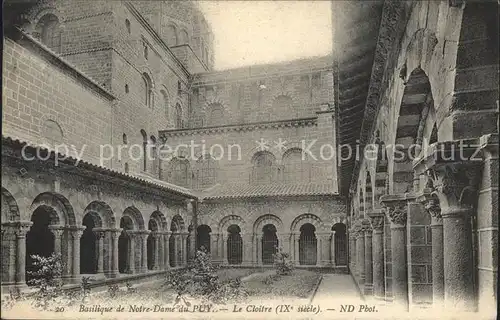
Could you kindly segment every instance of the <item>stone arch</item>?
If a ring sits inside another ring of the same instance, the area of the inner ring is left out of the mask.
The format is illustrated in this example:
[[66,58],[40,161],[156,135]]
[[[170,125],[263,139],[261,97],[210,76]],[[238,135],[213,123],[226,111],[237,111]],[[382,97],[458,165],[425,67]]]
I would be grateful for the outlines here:
[[205,188],[210,187],[217,183],[218,179],[219,165],[218,161],[215,160],[210,153],[206,153],[198,158],[196,162],[196,180],[197,188]]
[[175,124],[177,129],[179,129],[183,128],[184,124],[183,115],[183,108],[182,106],[178,101],[175,106]]
[[157,224],[159,228],[157,229],[167,231],[168,229],[167,219],[163,213],[157,210],[153,212],[150,217],[150,220],[154,220]]
[[167,42],[169,46],[174,46],[178,45],[178,34],[177,27],[174,23],[170,23],[165,29]]
[[397,116],[397,126],[395,130],[394,144],[391,152],[393,156],[390,165],[392,165],[392,193],[398,193],[411,192],[414,178],[411,162],[419,155],[421,148],[418,140],[419,130],[419,126],[422,119],[427,117],[428,111],[434,103],[432,96],[430,83],[428,78],[424,71],[418,67],[411,72],[404,89],[400,107]]
[[171,223],[171,231],[174,232],[184,232],[186,229],[184,219],[178,214],[177,214],[172,218]]
[[276,156],[272,153],[268,151],[258,151],[252,156],[251,163],[252,166],[250,179],[252,183],[260,184],[261,183],[270,183],[274,181],[278,178],[279,168]]
[[166,181],[170,182],[183,187],[187,187],[191,185],[193,172],[190,161],[186,158],[180,156],[176,156],[169,161],[168,166],[166,172]]
[[265,225],[270,224],[274,225],[276,227],[278,235],[279,234],[283,234],[283,225],[282,221],[278,216],[271,214],[268,214],[261,216],[256,219],[253,226],[253,232],[254,234],[258,234],[262,233],[262,229]]
[[313,214],[307,213],[300,215],[293,220],[290,227],[290,231],[296,233],[300,233],[300,227],[304,224],[308,223],[312,224],[315,228],[317,233],[318,232],[323,232],[327,231],[321,219],[317,216]]
[[343,224],[347,225],[347,221],[346,217],[342,216],[336,216],[331,219],[332,223],[332,229],[335,224]]
[[189,44],[189,36],[188,31],[184,28],[182,28],[179,33],[179,44]]
[[164,84],[160,90],[160,94],[162,99],[162,105],[163,105],[166,117],[168,118],[170,117],[169,113],[170,109],[170,95],[165,85]]
[[39,16],[34,24],[34,27],[32,33],[34,37],[38,39],[46,46],[52,50],[57,53],[61,53],[61,47],[62,25],[60,19],[54,10],[48,10],[43,13],[43,15]]
[[41,129],[41,135],[51,143],[55,144],[58,143],[62,143],[64,139],[64,132],[61,125],[55,120],[50,118],[46,118],[43,122]]
[[219,126],[225,123],[224,119],[226,118],[227,114],[226,112],[227,110],[224,105],[220,102],[212,102],[208,104],[207,104],[205,108],[206,119],[205,126]]
[[2,223],[10,221],[19,221],[20,217],[19,208],[15,198],[13,196],[8,190],[1,186],[1,207],[2,211],[1,213]]
[[143,101],[144,105],[150,108],[154,107],[153,106],[153,90],[154,86],[153,79],[150,72],[144,72],[142,73],[143,89]]
[[135,230],[145,230],[145,223],[143,217],[141,213],[137,208],[133,206],[128,206],[124,211],[122,215],[122,218],[128,218],[128,220],[132,222],[132,229]]
[[108,227],[112,228],[116,227],[116,220],[113,211],[109,205],[102,201],[93,201],[86,207],[83,213],[84,217],[87,213],[94,212],[97,214],[100,220],[100,225],[96,224],[94,225],[101,227]]
[[29,211],[33,213],[38,207],[43,206],[50,209],[51,215],[51,224],[56,224],[66,226],[76,226],[76,220],[74,211],[72,206],[68,200],[63,196],[61,194],[49,192],[45,192],[40,194],[35,198],[30,207]]
[[220,234],[227,233],[227,228],[231,225],[236,225],[240,227],[242,233],[246,233],[246,224],[244,220],[244,219],[239,216],[235,215],[230,215],[223,218],[222,218],[219,224],[218,231]]

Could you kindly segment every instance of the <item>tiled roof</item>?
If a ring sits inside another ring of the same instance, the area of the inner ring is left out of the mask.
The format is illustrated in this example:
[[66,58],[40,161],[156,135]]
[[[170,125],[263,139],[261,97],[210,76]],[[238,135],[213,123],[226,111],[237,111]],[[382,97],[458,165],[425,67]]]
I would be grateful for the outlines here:
[[332,196],[337,195],[333,188],[332,184],[302,183],[304,184],[269,184],[257,185],[233,184],[217,185],[204,191],[201,197],[204,199],[220,199],[241,198],[264,197],[295,196]]
[[[197,197],[193,192],[188,189],[169,183],[144,175],[136,175],[125,173],[81,160],[78,162],[79,159],[69,156],[63,157],[63,155],[59,153],[59,163],[74,164],[75,167],[85,169],[96,173],[131,181],[139,183],[149,187],[160,189],[175,194],[185,197],[196,199]],[[55,152],[46,148],[46,146],[39,146],[35,144],[2,135],[2,145],[8,145],[20,149],[27,145],[33,148],[38,148],[51,153],[51,159],[55,158]]]

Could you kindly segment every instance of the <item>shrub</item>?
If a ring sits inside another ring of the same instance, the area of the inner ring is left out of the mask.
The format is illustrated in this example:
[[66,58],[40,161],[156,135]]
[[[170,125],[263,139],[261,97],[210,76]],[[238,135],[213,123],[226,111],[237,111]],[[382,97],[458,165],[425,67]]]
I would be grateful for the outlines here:
[[118,294],[120,290],[118,285],[116,284],[110,284],[112,285],[108,285],[108,293],[110,297],[111,298],[115,298]]
[[282,250],[281,248],[278,248],[276,253],[273,255],[274,261],[274,266],[278,275],[287,275],[291,274],[294,268],[293,262],[290,259],[290,255]]
[[90,277],[82,277],[81,282],[82,301],[83,302],[85,302],[86,298],[90,295],[91,290],[90,281]]
[[216,273],[217,269],[212,265],[211,258],[204,248],[202,248],[196,252],[195,260],[194,258],[187,270],[177,270],[170,273],[167,277],[166,285],[174,289],[177,294],[175,300],[175,304],[183,302],[188,306],[191,304],[184,298],[187,295],[209,301],[213,303],[224,303],[228,301],[236,300],[246,296],[246,294],[239,279],[225,282],[221,281]]
[[33,266],[36,267],[36,271],[29,271],[28,274],[32,278],[27,282],[38,290],[34,294],[34,303],[35,307],[40,308],[47,311],[51,305],[55,302],[56,298],[63,296],[62,287],[62,282],[61,278],[63,265],[61,259],[61,255],[53,253],[50,257],[44,257],[36,255],[32,255],[33,262]]

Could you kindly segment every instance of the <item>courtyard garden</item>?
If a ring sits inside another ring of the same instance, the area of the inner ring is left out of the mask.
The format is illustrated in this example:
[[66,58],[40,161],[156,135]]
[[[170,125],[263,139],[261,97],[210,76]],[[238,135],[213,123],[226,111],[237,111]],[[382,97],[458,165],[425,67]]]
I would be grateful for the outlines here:
[[294,270],[292,265],[287,261],[287,257],[280,253],[276,253],[274,269],[246,268],[220,268],[212,265],[210,257],[206,252],[198,251],[192,264],[186,269],[172,271],[162,280],[136,285],[125,284],[108,286],[106,291],[92,292],[87,279],[82,279],[81,290],[67,291],[58,286],[57,280],[60,269],[57,257],[41,260],[40,269],[32,294],[28,295],[16,293],[2,299],[2,305],[8,313],[23,310],[41,311],[51,317],[61,313],[75,312],[77,316],[87,316],[91,313],[101,313],[116,312],[119,306],[125,306],[124,312],[134,312],[147,310],[164,311],[187,311],[194,306],[202,304],[222,308],[236,303],[244,305],[254,303],[286,301],[288,303],[307,303],[319,282],[321,275],[316,272],[305,270]]

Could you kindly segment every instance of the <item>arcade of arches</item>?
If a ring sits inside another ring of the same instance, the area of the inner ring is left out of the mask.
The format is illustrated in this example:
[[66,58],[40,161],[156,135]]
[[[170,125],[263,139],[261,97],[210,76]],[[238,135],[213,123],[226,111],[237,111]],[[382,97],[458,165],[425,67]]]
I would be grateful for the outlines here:
[[[83,218],[79,222],[70,202],[62,194],[47,192],[37,195],[29,207],[30,221],[21,220],[17,200],[7,188],[2,187],[2,260],[5,264],[2,270],[2,285],[11,285],[24,286],[29,279],[29,272],[34,270],[32,255],[47,257],[54,253],[61,255],[63,266],[63,279],[66,283],[79,282],[81,275],[93,275],[95,280],[170,269],[172,267],[186,267],[190,248],[188,230],[192,230],[185,225],[184,218],[178,214],[172,217],[169,230],[167,227],[167,217],[161,212],[155,211],[151,214],[146,228],[142,213],[134,207],[126,207],[119,221],[115,220],[115,214],[104,201],[92,201],[83,212]],[[192,203],[187,201],[188,211]]]
[[296,266],[337,267],[347,267],[347,241],[346,226],[342,221],[329,226],[316,216],[309,214],[302,214],[297,216],[289,227],[283,225],[280,218],[274,215],[264,215],[251,222],[253,228],[249,231],[247,222],[240,216],[230,215],[221,219],[219,223],[211,226],[204,224],[198,225],[196,248],[204,248],[210,252],[213,260],[223,265],[260,266],[272,266],[274,261],[273,256],[279,248],[284,252],[289,253],[291,259]]

